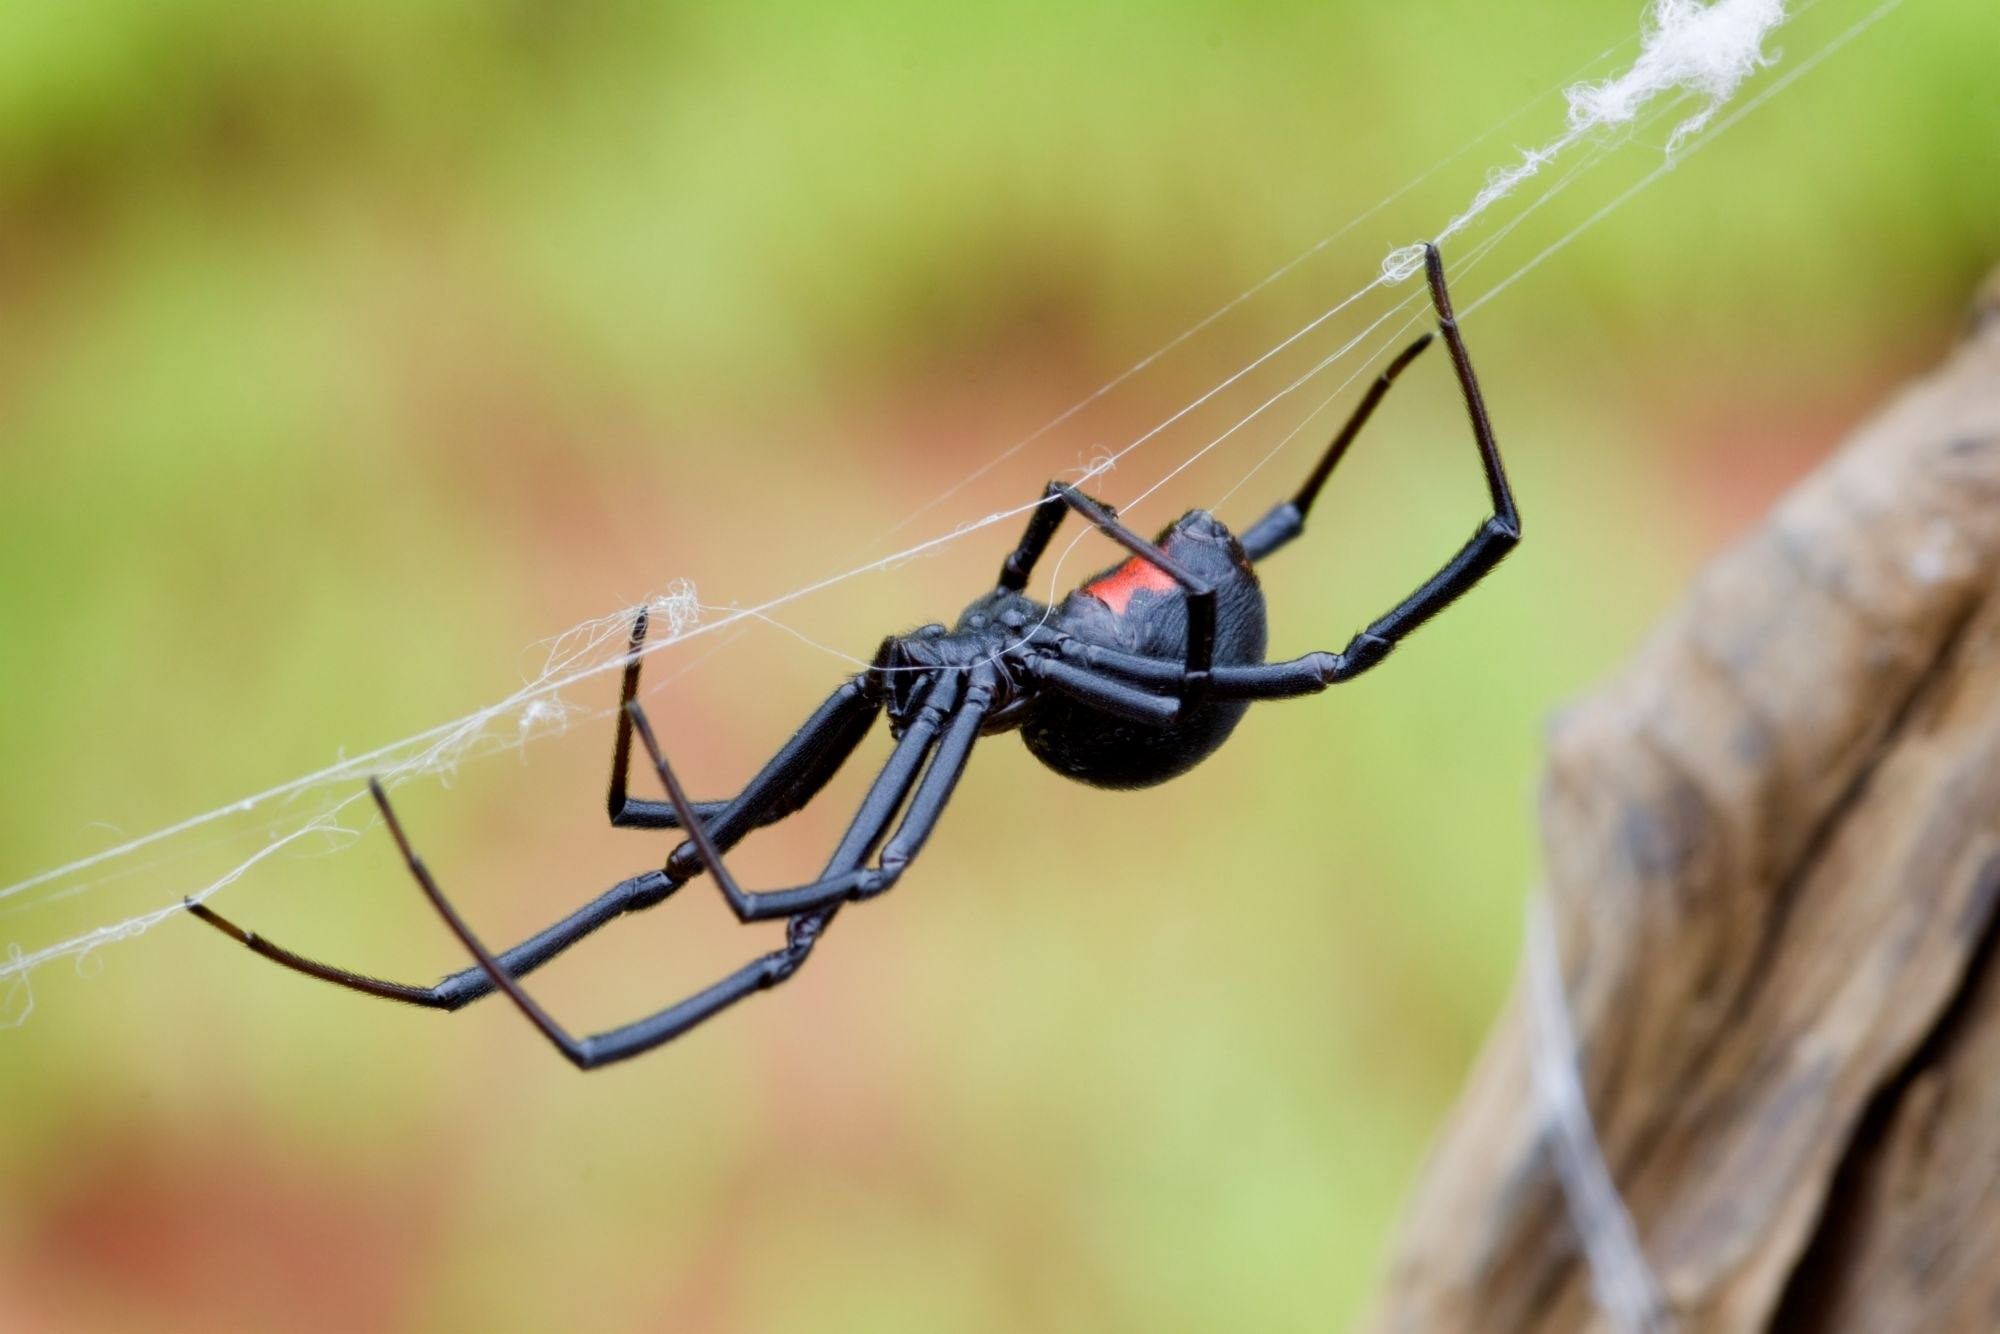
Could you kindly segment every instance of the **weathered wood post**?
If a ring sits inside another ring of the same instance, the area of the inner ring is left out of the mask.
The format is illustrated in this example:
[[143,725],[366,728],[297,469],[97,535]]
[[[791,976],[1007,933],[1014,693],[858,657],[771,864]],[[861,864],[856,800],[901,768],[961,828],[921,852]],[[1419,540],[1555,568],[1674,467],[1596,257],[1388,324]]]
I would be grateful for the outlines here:
[[[1672,1318],[1682,1329],[2000,1329],[2000,884],[2000,274],[1977,305],[1968,336],[1941,368],[1904,393],[1707,571],[1620,677],[1554,720],[1543,802],[1544,865],[1588,1103],[1609,1165]],[[1409,1208],[1373,1322],[1385,1330],[1572,1330],[1604,1326],[1553,1171],[1530,1083],[1525,977],[1487,1044]]]

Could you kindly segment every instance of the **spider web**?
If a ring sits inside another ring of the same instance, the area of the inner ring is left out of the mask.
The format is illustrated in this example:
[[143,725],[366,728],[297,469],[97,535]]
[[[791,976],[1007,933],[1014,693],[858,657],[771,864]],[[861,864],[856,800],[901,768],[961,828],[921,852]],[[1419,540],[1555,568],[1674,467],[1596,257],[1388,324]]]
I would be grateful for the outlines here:
[[[1448,257],[1466,318],[1900,5],[1885,0],[1725,115],[1727,104],[1774,61],[1765,44],[1777,27],[1821,1],[1787,7],[1782,0],[1654,0],[1638,36],[1616,44],[1066,409],[927,501],[881,535],[904,534],[1102,402],[1121,393],[1171,355],[1201,343],[1224,320],[1274,291],[1297,288],[1308,265],[1398,219],[1439,194],[1462,189],[1457,170],[1496,136],[1563,103],[1562,129],[1489,172],[1471,198],[1430,235],[1466,239]],[[372,773],[392,788],[419,778],[445,782],[463,765],[526,747],[610,710],[575,700],[579,688],[622,670],[630,605],[578,625],[543,643],[544,663],[520,688],[481,708],[208,810],[0,886],[0,911],[14,934],[44,905],[139,885],[149,907],[104,913],[100,924],[41,943],[11,943],[0,966],[0,1024],[23,1022],[35,1004],[27,983],[34,970],[62,958],[93,965],[102,946],[142,935],[195,901],[256,880],[267,862],[343,849],[373,820],[363,781]],[[1109,497],[1127,514],[1213,456],[1234,470],[1203,498],[1218,504],[1323,419],[1344,393],[1429,316],[1417,273],[1421,246],[1392,247],[1374,277],[1142,432],[1067,474],[1077,481],[1115,487],[1112,470],[1144,466],[1148,445],[1182,438],[1213,419],[1143,489]],[[675,655],[651,668],[648,690],[662,689],[744,629],[850,581],[944,549],[988,528],[1020,522],[1040,494],[1037,486],[1021,503],[965,520],[747,607],[707,605],[682,581],[646,599],[656,629],[644,656]],[[1524,224],[1573,202],[1572,187],[1621,163],[1632,180],[1537,253],[1522,260],[1483,289],[1466,286]],[[1081,535],[1043,564],[1048,591],[1062,587],[1062,567]],[[1253,459],[1242,451],[1253,441],[1265,446]]]

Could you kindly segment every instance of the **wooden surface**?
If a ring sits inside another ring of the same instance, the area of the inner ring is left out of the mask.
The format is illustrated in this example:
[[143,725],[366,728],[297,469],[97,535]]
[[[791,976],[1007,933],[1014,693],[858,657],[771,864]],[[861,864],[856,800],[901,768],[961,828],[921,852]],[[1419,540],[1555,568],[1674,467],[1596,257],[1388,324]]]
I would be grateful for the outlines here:
[[[1966,338],[1940,369],[1904,392],[1706,572],[1619,678],[1553,720],[1543,802],[1544,865],[1590,1107],[1609,1163],[1674,1319],[1682,1329],[2000,1329],[2000,962],[1992,957],[2000,889],[2000,280],[1978,302]],[[1566,1330],[1604,1328],[1548,1158],[1530,1086],[1522,983],[1518,984],[1412,1199],[1373,1321],[1382,1330]]]

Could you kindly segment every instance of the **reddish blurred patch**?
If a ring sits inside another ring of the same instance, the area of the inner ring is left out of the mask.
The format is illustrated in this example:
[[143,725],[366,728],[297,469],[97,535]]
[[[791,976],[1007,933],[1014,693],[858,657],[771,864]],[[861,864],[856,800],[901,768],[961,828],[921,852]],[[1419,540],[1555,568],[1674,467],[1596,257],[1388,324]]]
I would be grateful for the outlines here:
[[[1744,367],[1708,377],[1709,391],[1657,403],[1648,417],[1661,427],[1657,452],[1680,490],[1694,501],[1682,509],[1691,522],[1687,537],[1704,556],[1731,541],[1762,517],[1786,490],[1819,463],[1856,426],[1881,409],[1896,385],[1905,383],[1925,365],[1924,349],[1910,346],[1911,355],[1885,357],[1866,367],[1849,367],[1809,377],[1794,373],[1788,386],[1744,385]],[[1712,386],[1740,385],[1738,392],[1712,393]]]
[[187,1139],[121,1137],[77,1143],[51,1196],[21,1210],[21,1234],[12,1249],[17,1281],[56,1328],[131,1327],[141,1315],[145,1328],[221,1328],[347,1331],[409,1327],[420,1278],[437,1264],[438,1195],[427,1178],[357,1179],[332,1176],[239,1128],[204,1130]]

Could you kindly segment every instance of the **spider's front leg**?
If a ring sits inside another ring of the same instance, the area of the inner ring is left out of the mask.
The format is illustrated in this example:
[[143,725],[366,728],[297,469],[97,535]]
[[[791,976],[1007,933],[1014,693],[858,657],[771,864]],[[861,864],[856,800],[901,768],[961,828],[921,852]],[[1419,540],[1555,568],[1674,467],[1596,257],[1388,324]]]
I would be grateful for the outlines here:
[[[239,925],[194,898],[183,900],[188,913],[263,957],[293,971],[361,993],[423,1007],[453,1011],[492,992],[492,983],[481,968],[463,969],[429,985],[401,983],[349,970],[302,955]],[[661,871],[650,871],[620,882],[576,911],[504,952],[499,958],[508,972],[523,976],[622,914],[656,905],[679,887]]]
[[[939,719],[912,721],[820,881],[799,890],[746,896],[730,876],[705,821],[686,811],[688,831],[706,865],[737,901],[766,906],[779,901],[790,917],[784,946],[755,960],[702,991],[629,1025],[581,1038],[570,1033],[533,999],[476,937],[415,854],[379,786],[372,789],[411,871],[424,893],[494,983],[568,1060],[585,1070],[636,1056],[663,1044],[756,992],[775,986],[797,973],[844,900],[886,891],[921,849],[961,776],[994,691],[990,674],[975,673],[961,700],[956,673],[947,673],[929,686],[924,712],[950,716],[941,740],[935,735]],[[923,758],[936,745],[936,751],[901,823],[872,868],[861,866],[909,792]],[[636,729],[652,755],[674,803],[688,805],[637,705],[630,708]]]
[[523,1011],[542,1033],[578,1068],[589,1069],[637,1054],[666,1041],[748,995],[776,984],[794,973],[809,953],[818,934],[818,926],[795,924],[785,947],[757,960],[692,997],[633,1025],[580,1039],[571,1035],[521,987],[520,983],[480,941],[444,894],[413,848],[379,782],[370,779],[370,791],[414,879],[453,932],[478,961],[478,968]]
[[[880,699],[864,680],[853,679],[839,686],[735,799],[700,820],[714,843],[730,848],[750,830],[771,820],[767,813],[781,805],[793,810],[818,793],[868,730],[881,707]],[[491,993],[496,985],[483,965],[462,969],[429,986],[382,979],[310,958],[246,929],[199,901],[187,900],[189,914],[265,958],[291,970],[362,993],[429,1008],[453,1010]],[[537,934],[496,956],[503,973],[517,977],[529,973],[619,916],[659,904],[702,868],[691,845],[682,844],[687,850],[665,868],[629,878]],[[628,665],[628,695],[636,681],[636,664]],[[643,639],[644,625],[635,628],[634,643]]]
[[[629,639],[618,710],[607,805],[611,825],[622,828],[653,829],[684,828],[681,817],[670,802],[631,797],[628,793],[628,772],[631,753],[632,725],[629,709],[637,696],[649,619],[648,609],[642,606],[635,614]],[[874,710],[848,711],[816,731],[817,716],[804,726],[812,732],[817,750],[814,762],[800,767],[792,784],[759,810],[755,823],[758,828],[773,824],[800,810],[831,778],[874,724]],[[696,817],[705,822],[716,820],[742,799],[741,792],[735,799],[690,801],[689,806]]]
[[[873,897],[890,890],[920,851],[959,782],[995,697],[996,683],[991,667],[973,668],[961,694],[960,674],[948,671],[927,687],[921,708],[915,713],[820,878],[799,887],[752,893],[741,888],[701,823],[690,826],[691,840],[740,920],[747,922],[806,913],[849,900]],[[631,709],[641,737],[674,803],[685,806],[686,797],[643,714],[635,704]],[[872,867],[862,865],[907,797],[908,811]]]

